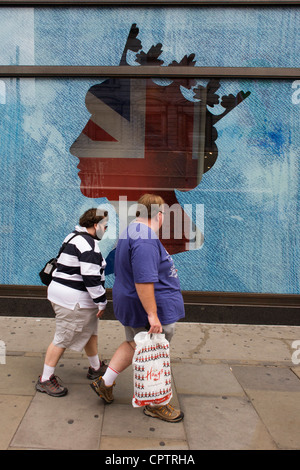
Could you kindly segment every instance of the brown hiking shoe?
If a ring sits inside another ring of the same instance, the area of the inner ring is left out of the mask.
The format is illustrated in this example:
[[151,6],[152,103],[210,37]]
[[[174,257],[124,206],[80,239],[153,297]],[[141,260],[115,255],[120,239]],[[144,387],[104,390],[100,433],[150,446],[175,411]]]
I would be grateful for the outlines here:
[[94,380],[100,377],[101,376],[103,376],[108,366],[103,362],[101,360],[101,363],[100,368],[96,370],[91,367],[89,367],[87,375],[88,380],[89,379]]
[[68,392],[68,388],[64,387],[57,381],[57,377],[53,374],[47,381],[41,382],[41,375],[39,378],[36,384],[36,390],[43,393],[46,393],[51,396],[56,397],[60,397],[65,396]]
[[177,410],[172,406],[169,404],[156,407],[158,406],[146,406],[144,409],[144,413],[145,415],[160,419],[169,422],[178,422],[182,420],[184,416],[184,413],[179,410]]
[[115,383],[111,386],[106,386],[102,377],[100,377],[94,381],[90,384],[91,387],[99,397],[100,397],[108,404],[112,403],[114,399],[113,394],[113,387]]

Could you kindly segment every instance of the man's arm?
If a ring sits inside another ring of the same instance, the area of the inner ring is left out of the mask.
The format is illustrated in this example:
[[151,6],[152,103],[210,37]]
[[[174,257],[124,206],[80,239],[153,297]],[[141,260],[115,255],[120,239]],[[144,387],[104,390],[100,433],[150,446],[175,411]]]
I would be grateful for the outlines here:
[[149,333],[162,333],[162,326],[158,318],[157,313],[157,307],[154,292],[154,283],[135,283],[136,290],[139,298],[148,316],[148,320],[150,325]]

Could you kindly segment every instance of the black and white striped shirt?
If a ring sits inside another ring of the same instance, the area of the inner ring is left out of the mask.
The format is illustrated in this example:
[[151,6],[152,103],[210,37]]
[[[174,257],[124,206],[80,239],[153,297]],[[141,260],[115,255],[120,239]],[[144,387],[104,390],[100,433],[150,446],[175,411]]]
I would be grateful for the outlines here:
[[[105,275],[104,271],[106,263],[100,251],[98,241],[91,236],[84,227],[76,226],[75,231],[71,233],[65,238],[64,243],[68,242],[58,259],[57,269],[54,272],[53,279],[48,288],[48,299],[52,302],[73,310],[78,302],[82,308],[96,308],[103,309],[107,303],[105,287]],[[76,232],[78,235],[72,238]]]

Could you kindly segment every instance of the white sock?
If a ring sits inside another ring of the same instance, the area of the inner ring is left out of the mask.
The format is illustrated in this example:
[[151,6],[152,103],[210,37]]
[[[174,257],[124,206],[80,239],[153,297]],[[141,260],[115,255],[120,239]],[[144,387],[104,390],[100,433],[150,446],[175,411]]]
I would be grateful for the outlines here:
[[55,367],[48,366],[47,364],[44,364],[43,372],[42,376],[40,380],[43,382],[49,380],[50,376],[54,374],[55,368]]
[[100,362],[98,354],[94,356],[88,356],[88,358],[90,365],[94,370],[98,370],[100,367]]
[[108,367],[105,373],[102,378],[103,378],[104,382],[106,386],[112,386],[115,380],[119,374],[120,373],[110,367]]

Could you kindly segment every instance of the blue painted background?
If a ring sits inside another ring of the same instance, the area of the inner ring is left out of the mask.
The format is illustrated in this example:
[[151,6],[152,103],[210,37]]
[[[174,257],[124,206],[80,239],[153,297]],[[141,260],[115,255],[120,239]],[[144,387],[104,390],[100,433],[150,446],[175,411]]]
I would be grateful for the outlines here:
[[[300,293],[299,276],[299,163],[300,134],[299,129],[300,105],[293,97],[293,80],[221,80],[220,95],[250,90],[252,95],[217,124],[219,157],[213,168],[205,174],[196,190],[176,195],[181,204],[204,204],[205,242],[200,250],[174,255],[183,290],[227,291],[267,293]],[[155,8],[97,8],[11,9],[2,7],[0,19],[0,65],[118,65],[132,23],[138,24],[144,52],[160,41],[163,45],[164,66],[193,52],[198,66],[244,66],[299,67],[299,30],[300,10],[296,8]],[[64,236],[74,227],[83,211],[105,201],[88,199],[81,194],[77,166],[78,160],[70,154],[69,148],[82,130],[90,116],[85,107],[85,96],[88,89],[100,80],[74,79],[0,79],[0,157],[1,191],[0,251],[0,284],[40,285],[38,273],[45,261],[56,253]],[[104,256],[108,254],[115,242],[108,239],[103,245]],[[113,286],[113,276],[109,275],[107,282],[108,287]]]

